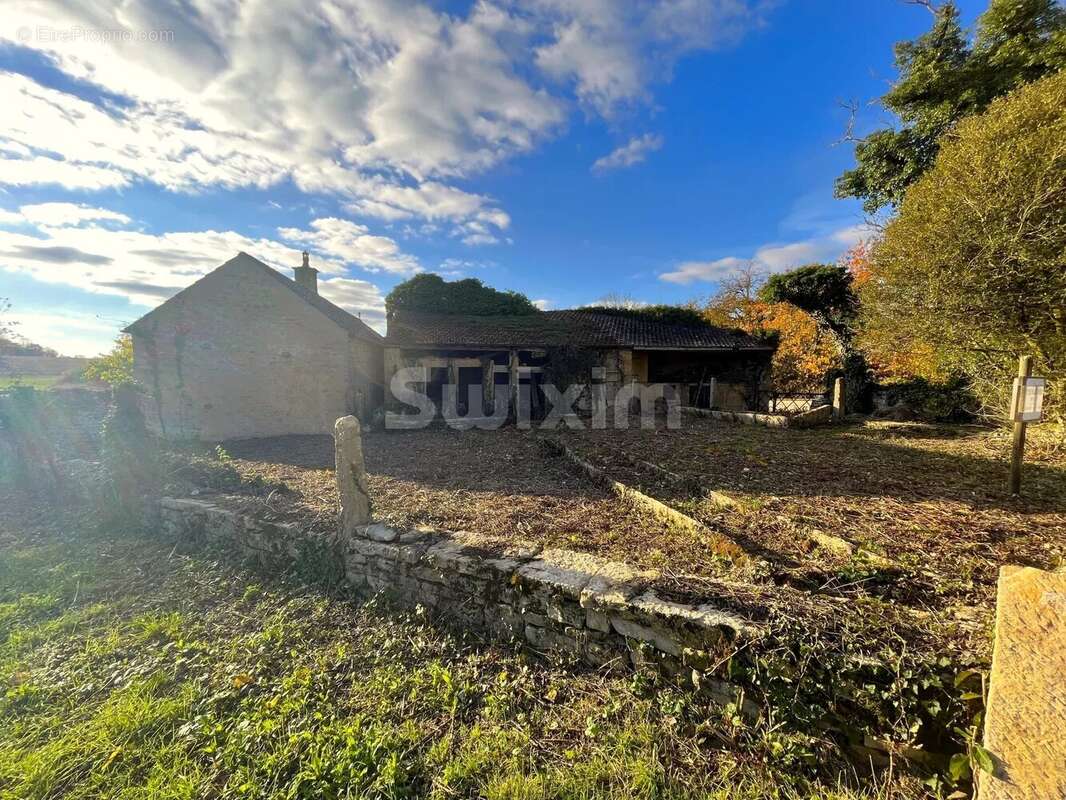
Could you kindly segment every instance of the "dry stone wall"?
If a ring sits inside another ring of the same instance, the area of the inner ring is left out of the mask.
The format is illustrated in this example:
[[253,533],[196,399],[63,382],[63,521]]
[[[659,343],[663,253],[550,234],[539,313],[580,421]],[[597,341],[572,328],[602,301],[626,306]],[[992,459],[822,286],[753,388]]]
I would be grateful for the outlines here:
[[[732,654],[763,633],[758,625],[709,605],[685,605],[662,597],[651,587],[658,573],[562,549],[542,549],[531,543],[494,541],[469,532],[446,532],[425,528],[401,531],[376,523],[355,528],[352,536],[339,536],[330,548],[343,563],[344,580],[361,596],[382,594],[403,605],[425,607],[439,617],[497,640],[517,639],[537,651],[565,654],[594,667],[626,669],[645,665],[693,683],[702,692],[722,703],[736,703],[748,717],[758,714],[758,708],[743,696],[743,691],[721,678]],[[214,500],[164,498],[160,504],[163,531],[177,538],[230,545],[270,566],[281,566],[298,558],[308,536],[296,525],[263,520],[226,506],[224,497]]]

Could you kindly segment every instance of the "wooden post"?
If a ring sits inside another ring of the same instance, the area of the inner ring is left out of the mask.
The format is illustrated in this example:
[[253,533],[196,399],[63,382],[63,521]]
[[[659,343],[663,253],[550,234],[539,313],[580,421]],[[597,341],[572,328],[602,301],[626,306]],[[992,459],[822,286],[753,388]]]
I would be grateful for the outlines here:
[[513,419],[517,422],[519,418],[519,404],[520,400],[519,389],[519,355],[517,350],[509,350],[509,394],[510,412]]
[[[1013,425],[1013,434],[1009,489],[1010,495],[1018,495],[1020,491],[1022,467],[1027,423],[1017,419],[1023,393],[1022,389],[1015,387],[1010,406],[1010,415]],[[1019,384],[1032,375],[1032,356],[1020,356],[1018,370]]]
[[844,377],[837,377],[834,382],[832,396],[832,416],[836,419],[843,419],[845,415],[845,404]]
[[482,357],[482,414],[487,415],[492,414],[494,409],[495,391],[495,365],[493,357],[491,355]]

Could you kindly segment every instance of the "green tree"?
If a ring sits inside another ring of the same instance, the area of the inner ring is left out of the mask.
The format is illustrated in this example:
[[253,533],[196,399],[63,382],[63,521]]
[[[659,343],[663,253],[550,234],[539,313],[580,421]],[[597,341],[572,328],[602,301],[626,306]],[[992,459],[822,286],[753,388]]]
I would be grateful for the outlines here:
[[114,387],[132,385],[134,381],[133,374],[133,345],[131,336],[125,334],[118,337],[111,351],[106,355],[93,359],[82,373],[85,380],[105,382]]
[[852,276],[845,267],[831,264],[809,264],[784,273],[772,275],[758,291],[758,299],[768,303],[787,302],[803,310],[814,317],[841,338],[851,338],[857,308],[857,299],[852,289]]
[[1066,11],[1054,0],[993,0],[979,20],[973,47],[968,46],[955,5],[950,1],[936,8],[932,28],[916,40],[898,43],[895,55],[899,78],[881,100],[881,105],[899,118],[901,127],[878,130],[858,142],[855,147],[856,167],[837,178],[836,195],[860,198],[870,214],[886,206],[898,206],[907,188],[933,166],[943,137],[961,118],[985,109],[994,99],[1020,86],[1066,67]]
[[1066,72],[1060,72],[995,101],[985,113],[962,121],[944,144],[934,168],[908,190],[899,212],[871,253],[872,276],[862,287],[862,325],[885,338],[902,329],[933,346],[947,369],[965,374],[988,409],[1002,409],[1018,353],[1034,354],[1038,369],[1052,379],[1049,401],[1062,407],[1062,382],[1066,374]]
[[539,311],[526,296],[514,291],[500,291],[484,285],[480,280],[470,278],[452,282],[444,281],[440,276],[429,273],[421,273],[394,287],[384,299],[389,318],[398,310],[453,314],[490,315],[534,314]]
[[829,264],[812,264],[797,268],[789,272],[771,276],[759,290],[757,298],[766,303],[788,303],[806,312],[835,340],[840,355],[841,371],[845,380],[846,406],[849,411],[864,411],[869,404],[870,372],[865,357],[855,344],[855,325],[857,317],[858,301],[853,288],[853,276],[846,267]]

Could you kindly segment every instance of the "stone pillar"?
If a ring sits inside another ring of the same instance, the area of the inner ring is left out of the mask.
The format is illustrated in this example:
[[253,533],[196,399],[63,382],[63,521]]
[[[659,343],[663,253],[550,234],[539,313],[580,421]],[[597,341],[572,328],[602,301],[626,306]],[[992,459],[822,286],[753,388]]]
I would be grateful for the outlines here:
[[340,530],[343,536],[350,537],[356,534],[356,528],[370,524],[370,502],[367,487],[365,467],[361,439],[361,427],[358,419],[352,416],[345,416],[336,421],[334,435],[335,441],[336,479],[340,504]]
[[845,383],[843,377],[839,377],[834,380],[832,395],[832,414],[834,419],[843,419],[845,415]]

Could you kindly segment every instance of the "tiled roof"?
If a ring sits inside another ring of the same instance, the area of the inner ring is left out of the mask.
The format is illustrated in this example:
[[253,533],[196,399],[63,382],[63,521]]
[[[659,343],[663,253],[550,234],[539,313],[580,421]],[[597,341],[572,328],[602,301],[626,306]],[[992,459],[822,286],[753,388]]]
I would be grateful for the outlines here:
[[[334,322],[354,335],[367,341],[381,344],[382,336],[368,326],[363,321],[317,294],[305,288],[266,264],[243,251],[236,256],[215,269],[220,270],[238,266],[249,266],[260,271],[263,276],[278,283],[299,296]],[[179,297],[190,287],[186,287],[153,310],[124,329],[125,332],[136,333],[147,329],[146,323],[160,309],[175,301]]]
[[767,350],[773,347],[746,334],[709,325],[677,325],[646,320],[634,315],[597,313],[578,309],[541,312],[527,315],[498,316],[449,315],[406,312],[397,312],[389,319],[386,344],[406,346],[471,347],[546,347],[568,345],[591,347],[619,347],[645,349]]

